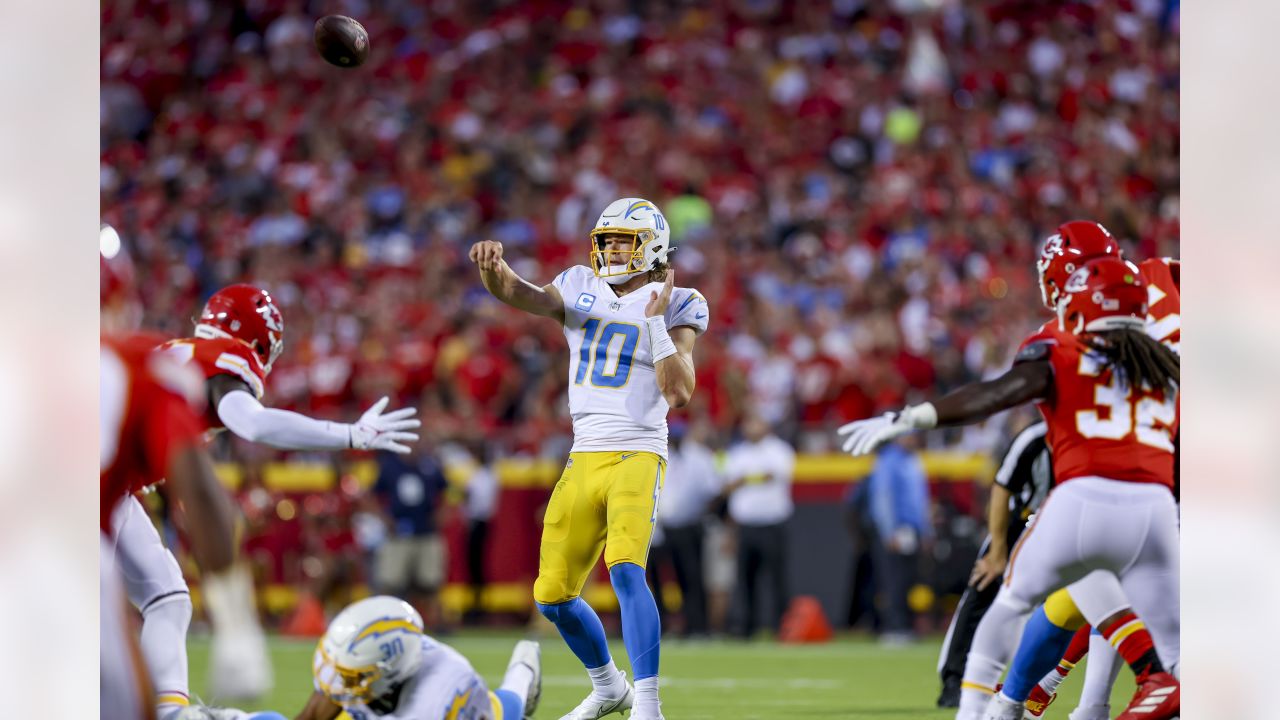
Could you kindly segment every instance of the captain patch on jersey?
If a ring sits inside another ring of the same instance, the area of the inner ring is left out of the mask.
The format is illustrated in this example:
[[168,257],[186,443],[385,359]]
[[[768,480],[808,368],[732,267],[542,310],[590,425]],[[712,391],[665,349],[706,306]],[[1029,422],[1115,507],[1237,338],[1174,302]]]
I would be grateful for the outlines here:
[[[565,310],[564,332],[571,351],[569,374],[569,403],[574,425],[575,442],[572,451],[647,450],[666,458],[666,417],[669,407],[658,386],[643,314],[651,292],[662,290],[659,281],[618,298],[611,285],[584,266],[575,266],[561,273],[553,283],[562,296]],[[664,317],[668,330],[687,325],[699,334],[706,331],[709,320],[708,302],[694,289],[676,287]]]

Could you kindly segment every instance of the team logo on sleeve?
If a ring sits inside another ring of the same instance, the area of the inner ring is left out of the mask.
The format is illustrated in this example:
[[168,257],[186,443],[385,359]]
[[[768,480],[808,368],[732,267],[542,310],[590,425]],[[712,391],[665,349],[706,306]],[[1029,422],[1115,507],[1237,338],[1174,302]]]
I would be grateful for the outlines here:
[[591,310],[596,299],[594,295],[584,292],[578,296],[575,306],[578,309],[585,312]]

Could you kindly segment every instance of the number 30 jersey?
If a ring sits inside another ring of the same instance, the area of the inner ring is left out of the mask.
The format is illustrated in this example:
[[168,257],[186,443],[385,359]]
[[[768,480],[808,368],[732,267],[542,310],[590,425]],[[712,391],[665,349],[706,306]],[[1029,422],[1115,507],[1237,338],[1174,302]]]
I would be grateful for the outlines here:
[[[573,266],[559,275],[553,283],[562,296],[565,312],[564,332],[569,345],[569,403],[575,437],[572,451],[650,451],[667,458],[667,417],[669,407],[658,386],[644,311],[652,293],[662,291],[662,283],[651,283],[619,298],[610,285],[585,266]],[[709,312],[705,299],[693,289],[675,287],[664,317],[667,329],[690,325],[699,335],[707,329]]]

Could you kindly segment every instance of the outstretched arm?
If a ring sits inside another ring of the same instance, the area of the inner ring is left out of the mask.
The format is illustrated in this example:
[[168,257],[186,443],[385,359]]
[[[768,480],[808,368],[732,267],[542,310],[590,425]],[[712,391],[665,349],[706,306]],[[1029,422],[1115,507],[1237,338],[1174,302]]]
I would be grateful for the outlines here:
[[403,454],[410,451],[402,442],[418,441],[418,434],[407,431],[420,427],[420,421],[411,417],[416,413],[416,408],[405,408],[382,415],[388,401],[385,397],[365,412],[357,422],[350,424],[319,420],[294,412],[264,407],[253,395],[243,381],[228,375],[219,375],[210,379],[210,393],[220,419],[228,430],[245,440],[287,450],[332,450],[355,449],[389,450]]
[[497,241],[481,241],[472,246],[468,256],[479,268],[482,281],[485,287],[494,297],[507,304],[530,313],[552,318],[563,324],[566,319],[562,299],[558,290],[551,284],[539,287],[525,280],[515,273],[503,259],[503,246]]
[[965,386],[932,403],[927,402],[876,418],[849,423],[839,429],[839,435],[848,436],[843,446],[845,451],[857,455],[869,454],[882,444],[909,432],[937,427],[969,424],[980,421],[996,413],[1036,399],[1047,397],[1052,389],[1052,369],[1048,359],[1017,363],[1005,374],[995,379]]
[[981,421],[998,412],[1047,396],[1052,385],[1052,371],[1048,360],[1018,363],[1003,375],[992,380],[963,386],[933,403],[937,415],[935,423],[939,426],[963,425]]

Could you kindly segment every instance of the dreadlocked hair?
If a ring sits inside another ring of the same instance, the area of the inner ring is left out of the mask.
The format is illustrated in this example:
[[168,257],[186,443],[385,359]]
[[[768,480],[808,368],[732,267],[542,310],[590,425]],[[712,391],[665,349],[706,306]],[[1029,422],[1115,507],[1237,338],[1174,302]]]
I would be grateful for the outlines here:
[[1123,328],[1092,333],[1085,341],[1089,347],[1104,357],[1107,363],[1129,387],[1145,387],[1172,392],[1180,383],[1180,360],[1178,355],[1161,343],[1152,338],[1142,330]]

